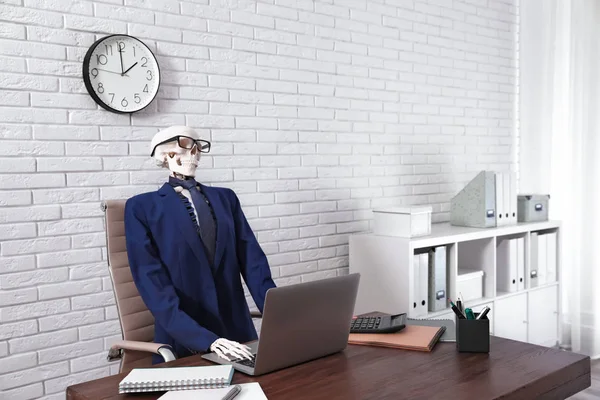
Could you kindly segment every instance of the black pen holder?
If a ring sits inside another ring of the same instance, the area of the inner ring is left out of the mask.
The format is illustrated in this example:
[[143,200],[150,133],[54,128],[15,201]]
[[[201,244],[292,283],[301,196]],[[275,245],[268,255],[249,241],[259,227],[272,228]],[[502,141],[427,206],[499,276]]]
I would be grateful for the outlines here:
[[[490,337],[489,320],[486,315],[483,318],[478,320],[460,319],[456,318],[455,330],[456,328],[456,347],[459,352],[489,353],[490,343]],[[476,319],[478,317],[479,313],[474,313]]]

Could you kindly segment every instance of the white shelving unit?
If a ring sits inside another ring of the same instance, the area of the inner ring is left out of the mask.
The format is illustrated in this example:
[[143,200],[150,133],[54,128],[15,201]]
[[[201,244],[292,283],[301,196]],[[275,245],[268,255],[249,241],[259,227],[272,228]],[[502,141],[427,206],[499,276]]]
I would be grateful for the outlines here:
[[[365,234],[351,235],[349,242],[349,268],[351,273],[359,272],[361,276],[355,314],[377,311],[388,313],[407,313],[409,317],[414,317],[412,293],[413,277],[413,254],[438,246],[447,246],[447,297],[455,301],[458,295],[456,281],[460,267],[484,271],[483,284],[483,298],[467,301],[465,306],[478,311],[487,305],[492,309],[488,315],[493,335],[546,346],[554,346],[559,342],[561,309],[560,288],[562,276],[560,250],[561,246],[560,221],[534,222],[485,229],[453,226],[449,224],[433,224],[431,234],[427,236],[406,238]],[[498,261],[498,245],[502,240],[524,237],[525,277],[524,289],[511,292],[497,291],[497,268],[509,268]],[[556,280],[534,287],[530,278],[532,262],[531,234],[541,234],[556,233]],[[455,319],[449,304],[447,309],[428,313],[417,318],[442,318]]]

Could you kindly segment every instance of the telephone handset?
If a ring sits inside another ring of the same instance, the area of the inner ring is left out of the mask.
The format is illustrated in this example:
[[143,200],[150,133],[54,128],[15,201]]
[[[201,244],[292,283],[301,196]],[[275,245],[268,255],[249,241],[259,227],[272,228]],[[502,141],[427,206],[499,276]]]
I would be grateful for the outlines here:
[[406,322],[406,313],[394,315],[387,315],[371,317],[367,316],[363,317],[354,317],[351,324],[350,333],[390,333],[397,332],[405,328]]

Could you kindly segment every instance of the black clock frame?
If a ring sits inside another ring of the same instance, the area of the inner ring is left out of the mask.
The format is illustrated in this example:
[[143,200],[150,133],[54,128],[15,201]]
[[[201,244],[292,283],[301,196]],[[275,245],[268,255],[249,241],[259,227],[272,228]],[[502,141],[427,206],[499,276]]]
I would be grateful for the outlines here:
[[[143,110],[153,102],[158,94],[160,87],[161,80],[160,67],[157,59],[155,55],[149,47],[144,42],[137,38],[126,34],[111,34],[98,39],[89,48],[84,58],[82,72],[85,86],[89,94],[98,105],[109,111],[120,114],[132,114]],[[148,50],[153,57],[157,67],[158,73],[158,82],[155,94],[145,107],[143,107],[138,110],[130,111],[123,111],[112,108],[101,100],[94,90],[91,82],[89,64],[93,52],[96,48],[99,45],[104,41],[114,36],[127,37],[136,40]]]

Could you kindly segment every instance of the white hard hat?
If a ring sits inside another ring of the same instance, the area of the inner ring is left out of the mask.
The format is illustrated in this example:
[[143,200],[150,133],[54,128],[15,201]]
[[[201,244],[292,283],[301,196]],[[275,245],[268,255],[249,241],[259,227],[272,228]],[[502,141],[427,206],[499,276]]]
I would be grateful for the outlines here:
[[178,136],[185,136],[190,137],[194,139],[200,139],[199,134],[193,129],[189,127],[185,126],[171,126],[156,133],[152,139],[150,147],[151,149],[151,156],[153,156],[156,148],[159,145],[170,141],[174,139]]

